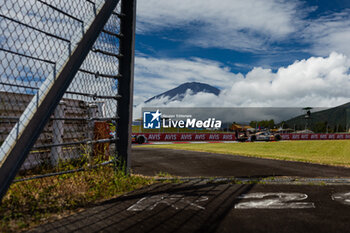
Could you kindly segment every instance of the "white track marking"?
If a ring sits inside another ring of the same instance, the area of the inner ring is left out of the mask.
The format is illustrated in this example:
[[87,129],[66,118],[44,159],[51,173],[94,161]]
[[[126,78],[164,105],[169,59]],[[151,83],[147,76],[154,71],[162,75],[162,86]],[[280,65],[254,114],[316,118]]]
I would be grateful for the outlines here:
[[346,192],[342,193],[337,193],[332,195],[332,200],[334,200],[346,205],[350,205],[350,192]]
[[164,194],[162,195],[158,195],[150,196],[142,198],[137,202],[133,205],[128,208],[127,211],[150,211],[160,204],[164,204],[170,206],[176,210],[181,209],[203,210],[206,208],[197,204],[197,203],[207,201],[209,197],[203,196],[198,198],[198,197],[193,196],[177,195]]
[[253,200],[239,203],[235,205],[235,209],[296,209],[315,208],[314,202],[297,202],[308,198],[307,194],[297,193],[285,193],[281,192],[277,193],[272,192],[270,193],[255,193],[245,194],[238,197],[238,198],[243,199],[263,199],[261,200]]

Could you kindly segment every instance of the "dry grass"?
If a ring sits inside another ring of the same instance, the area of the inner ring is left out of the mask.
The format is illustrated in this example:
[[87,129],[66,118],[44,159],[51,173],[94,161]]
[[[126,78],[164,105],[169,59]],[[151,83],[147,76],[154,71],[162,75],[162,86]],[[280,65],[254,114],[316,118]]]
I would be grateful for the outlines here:
[[108,199],[153,183],[154,179],[137,176],[129,176],[125,175],[121,172],[115,172],[113,168],[104,166],[99,168],[75,173],[21,182],[12,184],[9,190],[4,198],[0,207],[0,232],[11,232],[26,229],[34,226],[53,218],[58,218],[63,215],[66,215],[83,207],[89,206],[100,201]]
[[322,164],[342,166],[350,167],[350,140],[321,140],[317,141],[291,141],[252,143],[219,143],[215,144],[211,143],[205,144],[180,144],[158,145],[147,145],[152,147],[199,151],[217,153],[258,157],[284,160],[308,162]]

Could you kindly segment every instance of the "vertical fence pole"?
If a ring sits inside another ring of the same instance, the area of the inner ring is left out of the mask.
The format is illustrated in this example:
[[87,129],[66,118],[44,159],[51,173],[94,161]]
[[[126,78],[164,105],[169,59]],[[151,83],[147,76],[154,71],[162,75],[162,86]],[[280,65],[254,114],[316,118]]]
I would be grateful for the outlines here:
[[345,123],[347,127],[346,128],[346,132],[349,133],[350,133],[350,126],[349,128],[350,124],[350,108],[349,106],[346,110],[346,115],[345,113],[346,117],[346,122]]
[[[95,121],[91,119],[98,117],[97,116],[98,112],[98,105],[95,103],[92,103],[88,104],[88,115],[89,119],[88,124],[88,139],[92,141],[94,141],[94,135]],[[87,145],[87,152],[90,165],[91,164],[91,160],[94,155],[94,145],[95,144],[91,143]]]
[[[60,101],[59,105],[56,108],[54,112],[54,119],[52,127],[52,132],[53,136],[52,143],[55,144],[62,144],[63,142],[64,128],[64,120],[62,120],[65,116],[65,102],[61,101]],[[62,146],[56,146],[52,147],[50,157],[52,167],[53,166],[57,166],[62,155]],[[62,118],[61,119],[57,119],[60,118]]]
[[124,167],[127,174],[130,168],[131,141],[132,127],[133,88],[134,68],[134,55],[136,12],[136,0],[121,0],[121,17],[120,30],[122,37],[120,40],[120,51],[121,57],[119,60],[119,74],[122,76],[118,83],[118,93],[122,97],[118,100],[117,107],[117,114],[119,118],[116,129],[117,140],[116,145],[116,151],[120,165]]

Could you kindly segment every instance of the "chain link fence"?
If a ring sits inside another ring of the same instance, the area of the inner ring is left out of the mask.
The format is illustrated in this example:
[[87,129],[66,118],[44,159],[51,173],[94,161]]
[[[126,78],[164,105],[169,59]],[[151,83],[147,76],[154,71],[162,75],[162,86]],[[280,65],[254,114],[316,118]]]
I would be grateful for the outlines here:
[[[24,158],[10,189],[3,201],[13,198],[11,189],[22,187],[20,191],[37,200],[41,190],[56,192],[56,199],[62,190],[84,189],[84,187],[71,188],[83,184],[81,180],[73,179],[67,175],[102,167],[109,168],[118,160],[116,147],[117,139],[116,128],[119,117],[117,106],[122,106],[119,86],[122,75],[119,66],[122,55],[120,46],[123,40],[131,40],[121,34],[121,26],[124,15],[121,7],[134,1],[102,0],[0,0],[0,169],[9,170],[4,161],[8,160],[11,152],[25,136],[25,131],[30,127],[37,134],[35,144],[28,149],[23,143],[23,150],[30,150],[29,154]],[[62,82],[56,92],[64,91],[52,99],[55,105],[43,106],[53,91],[65,69],[75,74],[73,80]],[[49,115],[48,120],[44,127],[38,128],[32,123],[40,110],[45,116],[45,110]],[[93,40],[93,45],[89,50],[86,56],[77,54],[85,41]],[[107,23],[103,23],[103,29],[99,31],[90,29],[98,24],[98,18],[108,17]],[[82,64],[69,66],[75,55],[76,60],[83,59]],[[107,7],[107,3],[114,7],[106,17]],[[68,178],[69,182],[59,182],[58,179]],[[27,183],[35,181],[35,189]],[[87,37],[91,35],[98,36],[96,40]],[[133,63],[129,61],[131,71]],[[67,194],[65,200],[70,199]]]
[[[54,1],[50,4],[43,1],[6,1],[1,8],[1,32],[2,36],[0,52],[1,66],[0,64],[1,81],[0,98],[1,130],[0,143],[4,142],[6,137],[17,138],[17,133],[9,135],[14,126],[20,127],[19,118],[40,88],[45,90],[45,81],[57,73],[57,64],[60,59],[66,60],[71,53],[72,41],[78,32],[83,36],[86,17],[95,14],[96,8],[96,3],[91,1],[72,1],[70,6],[63,1]],[[113,149],[109,141],[111,128],[109,123],[116,118],[117,80],[118,76],[119,22],[118,14],[116,11],[112,16],[92,48],[50,119],[20,170],[28,170],[41,166],[53,167],[57,171],[57,165],[62,162],[87,156],[92,156],[99,153],[99,149],[103,148],[105,156],[109,156]],[[99,142],[102,138],[107,142]],[[35,111],[35,107],[31,110]]]

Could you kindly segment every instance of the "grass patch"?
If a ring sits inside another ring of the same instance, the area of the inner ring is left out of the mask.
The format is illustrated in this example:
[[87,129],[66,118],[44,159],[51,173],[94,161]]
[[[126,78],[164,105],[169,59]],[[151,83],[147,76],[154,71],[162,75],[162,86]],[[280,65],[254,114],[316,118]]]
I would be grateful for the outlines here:
[[165,148],[186,150],[207,152],[237,155],[250,156],[283,160],[308,162],[322,164],[342,166],[350,166],[350,140],[320,140],[316,141],[291,141],[252,143],[219,143],[215,144],[210,143],[206,144],[178,144],[156,145],[147,145],[148,147]]
[[109,166],[102,166],[97,168],[75,173],[20,182],[12,184],[5,197],[4,197],[0,206],[0,232],[11,232],[26,229],[47,221],[49,219],[60,217],[81,208],[106,200],[155,182],[154,179],[133,175],[129,176],[120,171],[115,171],[113,167]]
[[160,178],[158,177],[165,178],[171,178],[175,177],[173,176],[167,172],[158,172],[155,177],[156,177]]

